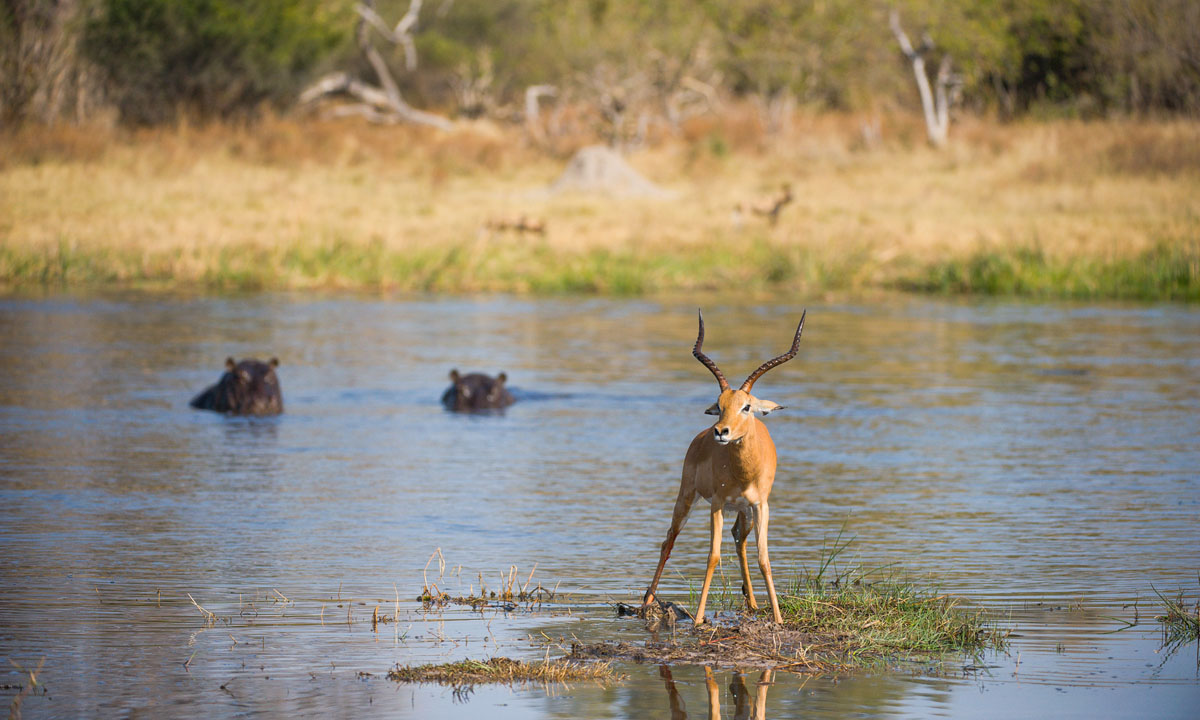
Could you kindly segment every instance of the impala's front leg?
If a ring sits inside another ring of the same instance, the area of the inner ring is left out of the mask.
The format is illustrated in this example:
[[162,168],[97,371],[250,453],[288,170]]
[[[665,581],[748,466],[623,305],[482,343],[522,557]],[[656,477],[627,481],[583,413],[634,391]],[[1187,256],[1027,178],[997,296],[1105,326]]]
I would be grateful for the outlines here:
[[767,587],[774,623],[782,624],[782,619],[774,586],[769,558],[768,543],[769,507],[767,501],[762,501],[757,508],[757,516],[756,538],[758,553],[758,563]]
[[703,624],[705,620],[705,608],[708,594],[715,569],[720,559],[721,535],[723,523],[723,503],[715,495],[710,510],[711,540],[706,572],[695,619],[695,625]]
[[660,559],[654,576],[643,598],[643,607],[655,601],[655,593],[675,541],[685,523],[695,501],[695,491],[686,480],[681,486],[674,508],[671,524],[660,551]]

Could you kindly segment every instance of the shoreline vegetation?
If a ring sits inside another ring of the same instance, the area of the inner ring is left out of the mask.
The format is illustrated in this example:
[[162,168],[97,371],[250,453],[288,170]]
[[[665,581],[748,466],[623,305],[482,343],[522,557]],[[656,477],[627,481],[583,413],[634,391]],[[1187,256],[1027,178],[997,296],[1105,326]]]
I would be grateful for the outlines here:
[[[783,624],[771,623],[765,607],[754,613],[742,610],[742,592],[733,589],[723,577],[711,596],[718,618],[713,624],[679,626],[680,612],[670,602],[639,609],[636,614],[646,620],[647,630],[659,633],[645,643],[605,642],[572,645],[569,658],[735,666],[823,674],[891,667],[908,661],[935,666],[951,657],[976,656],[987,650],[1002,651],[1008,646],[1009,631],[1001,626],[1000,618],[984,609],[963,607],[962,598],[916,585],[895,566],[867,569],[853,562],[840,568],[836,564],[853,540],[839,536],[823,549],[819,568],[804,571],[783,587],[778,597]],[[619,608],[619,614],[631,614],[627,608]]]
[[[962,118],[942,151],[925,146],[920,118],[899,113],[883,121],[880,141],[867,142],[857,115],[797,112],[784,130],[767,134],[748,105],[688,121],[677,135],[658,136],[624,156],[635,169],[667,192],[662,198],[548,192],[571,153],[542,148],[518,130],[483,121],[463,122],[448,134],[414,127],[378,127],[351,120],[269,118],[251,126],[188,125],[137,131],[61,126],[0,133],[0,290],[146,287],[210,292],[323,289],[392,292],[643,295],[685,292],[812,293],[891,291],[1056,298],[1200,301],[1200,122],[1189,120],[1044,121],[1004,124],[977,118]],[[774,222],[734,208],[778,191],[787,183],[793,196]]]
[[[577,640],[568,647],[547,637],[545,660],[526,662],[503,657],[416,666],[400,665],[388,672],[388,678],[399,682],[431,682],[467,688],[477,683],[560,682],[589,679],[604,683],[622,680],[612,667],[613,661],[755,668],[807,674],[847,673],[893,667],[906,662],[934,668],[950,659],[1007,649],[1009,634],[998,616],[984,609],[964,607],[960,598],[915,584],[894,565],[869,570],[856,563],[837,565],[852,541],[840,535],[822,550],[821,563],[815,570],[805,570],[783,586],[779,595],[783,624],[770,623],[767,609],[743,610],[743,596],[722,574],[710,597],[715,611],[711,622],[695,626],[688,611],[674,603],[660,601],[645,607],[617,603],[614,622],[625,624],[634,616],[645,622],[646,640],[585,643]],[[480,575],[480,596],[453,600],[436,586],[444,574],[444,565],[436,582],[426,585],[418,599],[429,609],[455,604],[482,611],[489,597]],[[534,573],[521,585],[514,565],[493,597],[505,602],[515,599],[541,604],[541,592],[526,592]],[[551,646],[566,652],[562,658],[550,659]],[[694,589],[688,605],[695,607]]]

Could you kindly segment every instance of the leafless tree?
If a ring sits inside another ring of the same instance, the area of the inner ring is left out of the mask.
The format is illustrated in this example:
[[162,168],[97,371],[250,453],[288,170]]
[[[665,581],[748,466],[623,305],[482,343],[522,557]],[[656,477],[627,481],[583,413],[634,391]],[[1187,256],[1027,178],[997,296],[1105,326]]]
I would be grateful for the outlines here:
[[901,26],[898,10],[892,9],[890,13],[890,26],[905,56],[912,65],[919,91],[929,140],[936,147],[943,147],[948,139],[949,119],[949,107],[961,84],[961,80],[952,73],[950,55],[942,54],[936,78],[936,92],[931,88],[925,67],[925,55],[933,49],[933,43],[928,34],[924,34],[920,48],[914,48]]
[[311,104],[328,95],[345,93],[360,101],[355,104],[339,106],[330,112],[334,115],[360,115],[373,122],[384,123],[406,122],[430,126],[445,130],[452,128],[452,123],[444,117],[414,108],[405,101],[387,63],[372,41],[371,28],[389,42],[404,49],[406,71],[416,70],[418,61],[414,39],[423,0],[411,0],[409,8],[394,27],[390,27],[376,11],[374,0],[364,0],[355,7],[359,17],[356,29],[356,38],[360,51],[371,66],[379,82],[379,86],[372,86],[343,72],[336,72],[325,76],[305,90],[300,97],[301,104]]

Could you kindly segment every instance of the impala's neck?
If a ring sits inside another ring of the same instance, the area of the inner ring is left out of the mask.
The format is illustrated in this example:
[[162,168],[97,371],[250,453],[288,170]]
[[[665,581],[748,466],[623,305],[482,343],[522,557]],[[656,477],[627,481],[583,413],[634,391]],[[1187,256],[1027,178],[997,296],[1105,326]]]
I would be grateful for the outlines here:
[[747,431],[739,440],[731,443],[727,446],[735,473],[747,480],[754,480],[761,476],[764,471],[773,470],[776,461],[774,445],[766,426],[756,418],[752,418]]

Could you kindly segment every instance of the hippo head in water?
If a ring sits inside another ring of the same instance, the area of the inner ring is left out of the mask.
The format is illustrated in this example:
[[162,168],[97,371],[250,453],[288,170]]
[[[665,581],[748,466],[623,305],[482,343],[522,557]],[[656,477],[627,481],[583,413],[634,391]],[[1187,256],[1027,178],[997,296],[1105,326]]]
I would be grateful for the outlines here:
[[452,384],[443,394],[442,403],[451,411],[475,411],[504,408],[513,403],[514,399],[505,387],[507,376],[503,371],[496,378],[480,373],[473,373],[462,375],[455,369],[448,374]]
[[280,362],[274,357],[267,362],[249,359],[237,363],[230,357],[226,361],[226,371],[218,382],[191,400],[190,405],[195,408],[239,415],[272,415],[283,411],[281,388],[275,371]]

